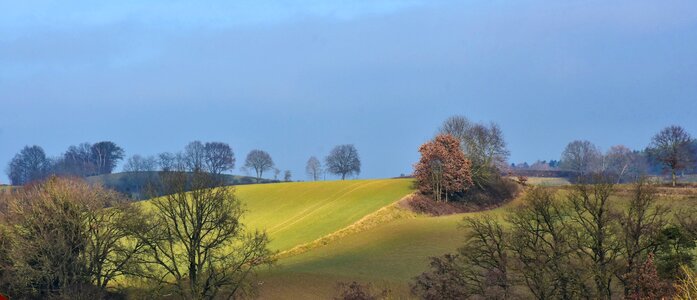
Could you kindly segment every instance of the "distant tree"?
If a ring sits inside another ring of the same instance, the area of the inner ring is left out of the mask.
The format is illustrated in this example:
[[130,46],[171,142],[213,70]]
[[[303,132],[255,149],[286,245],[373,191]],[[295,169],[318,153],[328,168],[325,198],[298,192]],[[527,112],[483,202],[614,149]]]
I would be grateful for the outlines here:
[[313,180],[315,181],[320,180],[322,171],[322,167],[320,161],[314,156],[313,156],[308,159],[306,166],[306,172],[309,177]]
[[452,116],[444,122],[439,131],[440,134],[450,134],[458,140],[464,153],[471,162],[472,176],[473,183],[483,189],[493,178],[498,177],[501,170],[506,166],[506,162],[510,153],[507,148],[503,133],[499,126],[495,123],[491,123],[487,125],[483,124],[472,123],[463,116]]
[[184,170],[177,167],[178,163],[178,156],[169,152],[164,152],[159,154],[158,155],[158,164],[161,171],[173,171],[179,169],[180,171]]
[[47,158],[43,149],[39,146],[33,145],[35,146],[26,146],[17,154],[14,157],[9,164],[7,170],[7,174],[10,180],[13,185],[22,185],[37,180],[44,179],[47,175],[50,168],[50,162]]
[[59,169],[54,171],[59,174],[65,174],[83,177],[94,175],[97,173],[96,163],[92,160],[92,153],[91,149],[92,145],[88,143],[82,143],[76,146],[70,146],[67,151],[63,154],[62,159],[54,167],[58,167]]
[[470,161],[465,156],[461,149],[458,141],[452,135],[446,134],[440,134],[433,140],[422,145],[419,149],[421,156],[420,160],[415,166],[414,174],[416,178],[418,188],[423,194],[432,194],[436,201],[440,201],[444,198],[447,202],[449,195],[463,191],[472,185],[470,169]]
[[278,180],[279,176],[280,176],[281,170],[277,168],[273,168],[274,176],[274,180]]
[[677,172],[683,170],[689,166],[694,159],[690,147],[692,138],[688,132],[683,128],[679,126],[669,126],[662,130],[653,137],[648,152],[667,169],[670,170],[672,177],[672,185],[675,186],[677,181],[676,176]]
[[156,158],[152,156],[144,157],[140,155],[136,154],[128,158],[126,162],[123,167],[123,172],[146,172],[155,171],[157,167],[157,163],[158,163]]
[[139,275],[160,285],[172,286],[182,299],[234,299],[243,298],[257,285],[250,282],[256,270],[273,262],[273,253],[267,248],[269,240],[265,232],[247,231],[241,221],[244,212],[241,201],[235,196],[233,188],[213,188],[221,185],[220,177],[199,170],[192,173],[182,172],[167,172],[162,175],[163,196],[152,199],[152,207],[145,214],[143,230],[138,232],[137,239],[145,244],[145,253],[142,265],[147,269]]
[[617,182],[619,183],[629,178],[637,179],[646,173],[646,163],[644,157],[637,153],[622,145],[618,145],[610,148],[604,158],[605,171],[617,177]]
[[270,170],[274,167],[274,163],[270,155],[266,152],[262,150],[255,149],[255,150],[250,151],[246,158],[245,163],[245,167],[250,168],[255,170],[257,182],[259,182],[264,172]]
[[229,171],[233,169],[235,164],[235,157],[231,147],[228,144],[220,142],[208,142],[204,145],[205,159],[204,163],[207,171],[214,174],[220,174],[224,172]]
[[576,172],[579,177],[598,171],[601,163],[601,154],[597,147],[589,141],[576,140],[568,144],[562,154],[560,166],[563,169]]
[[91,147],[91,154],[92,160],[96,166],[98,174],[110,174],[114,169],[120,160],[124,159],[124,150],[111,141],[104,141],[93,144]]
[[286,170],[284,173],[284,181],[289,182],[291,181],[291,177],[292,175],[290,170]]
[[204,166],[206,158],[205,146],[202,142],[198,141],[193,141],[186,145],[184,150],[183,157],[187,170],[191,172],[196,172],[204,170]]
[[339,145],[333,148],[328,156],[326,157],[325,162],[327,171],[336,175],[340,175],[343,181],[346,177],[346,176],[357,175],[361,172],[361,164],[357,149],[351,144],[345,144],[343,145]]

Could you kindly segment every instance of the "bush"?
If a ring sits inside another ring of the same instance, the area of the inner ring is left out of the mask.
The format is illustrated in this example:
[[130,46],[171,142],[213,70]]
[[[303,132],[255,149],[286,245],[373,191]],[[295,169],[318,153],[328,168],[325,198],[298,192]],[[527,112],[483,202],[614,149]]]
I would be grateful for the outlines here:
[[458,201],[461,201],[473,204],[482,207],[487,207],[496,206],[514,198],[518,193],[520,189],[519,185],[512,180],[499,176],[497,176],[492,178],[489,182],[481,187],[475,186],[468,190],[458,197]]
[[372,300],[385,299],[389,296],[390,290],[383,290],[378,293],[374,292],[371,283],[363,285],[355,281],[350,283],[341,282],[337,284],[338,296],[334,297],[334,299],[339,300]]

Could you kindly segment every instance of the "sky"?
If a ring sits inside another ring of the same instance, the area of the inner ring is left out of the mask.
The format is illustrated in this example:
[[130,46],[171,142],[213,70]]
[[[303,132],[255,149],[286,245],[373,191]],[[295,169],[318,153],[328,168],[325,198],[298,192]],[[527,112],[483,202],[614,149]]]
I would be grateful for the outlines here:
[[[62,154],[71,144],[112,140],[125,149],[127,156],[179,151],[191,140],[227,142],[232,146],[238,160],[234,174],[239,174],[246,154],[254,148],[269,151],[279,169],[292,171],[295,180],[306,180],[305,163],[310,156],[325,157],[335,144],[355,144],[363,163],[360,178],[391,177],[410,172],[418,157],[418,146],[433,137],[442,121],[452,115],[463,115],[474,121],[499,123],[505,135],[513,162],[558,159],[566,144],[575,139],[588,139],[604,150],[619,143],[638,150],[647,146],[652,135],[671,123],[681,125],[697,137],[697,1],[590,0],[550,1],[444,0],[264,1],[0,1],[0,171],[24,145],[41,145],[51,157]],[[7,175],[1,172],[0,183],[7,183]]]

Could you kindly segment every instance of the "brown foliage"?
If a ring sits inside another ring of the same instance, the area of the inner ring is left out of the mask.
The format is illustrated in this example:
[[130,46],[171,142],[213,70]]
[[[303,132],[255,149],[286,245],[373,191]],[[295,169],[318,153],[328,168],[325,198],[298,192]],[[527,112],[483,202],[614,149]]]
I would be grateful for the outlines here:
[[378,292],[373,291],[372,285],[370,283],[363,285],[355,281],[349,283],[341,282],[337,284],[337,288],[338,294],[334,299],[339,300],[374,300],[385,299],[389,296],[390,290],[383,290]]
[[632,279],[630,284],[631,292],[627,299],[637,300],[660,299],[665,299],[668,295],[668,287],[670,286],[659,277],[654,261],[654,257],[653,253],[650,253],[643,265],[630,275]]
[[420,160],[415,166],[415,175],[420,192],[424,194],[432,194],[436,201],[441,201],[445,195],[445,201],[448,201],[448,197],[454,193],[464,191],[472,185],[471,168],[471,162],[466,158],[458,140],[451,135],[447,134],[442,134],[437,136],[434,140],[423,144],[419,149],[421,156]]

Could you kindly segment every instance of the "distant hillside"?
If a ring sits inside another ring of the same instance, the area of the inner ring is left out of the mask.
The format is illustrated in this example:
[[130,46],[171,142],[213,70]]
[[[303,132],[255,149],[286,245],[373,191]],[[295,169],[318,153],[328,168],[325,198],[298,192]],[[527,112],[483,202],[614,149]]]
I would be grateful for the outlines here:
[[[148,197],[145,190],[150,182],[158,182],[159,173],[155,171],[151,172],[125,172],[86,177],[86,179],[89,183],[100,184],[108,188],[115,190],[124,194],[135,200],[142,200]],[[225,181],[225,185],[236,185],[253,184],[257,183],[255,177],[223,174]],[[279,181],[267,179],[262,179],[259,183],[270,183]]]

